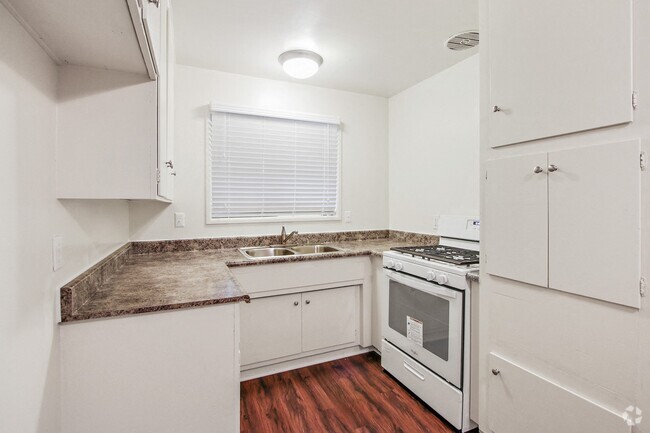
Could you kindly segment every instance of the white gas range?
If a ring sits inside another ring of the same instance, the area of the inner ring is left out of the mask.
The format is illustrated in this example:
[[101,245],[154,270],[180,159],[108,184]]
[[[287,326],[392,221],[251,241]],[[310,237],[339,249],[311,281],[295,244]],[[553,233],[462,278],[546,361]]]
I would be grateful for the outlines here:
[[480,222],[476,217],[441,216],[439,222],[440,244],[433,246],[400,247],[384,253],[383,258],[384,272],[388,282],[383,301],[387,308],[382,329],[382,366],[462,433],[477,427],[469,418],[470,360],[470,285],[467,279],[467,273],[478,270],[478,245]]

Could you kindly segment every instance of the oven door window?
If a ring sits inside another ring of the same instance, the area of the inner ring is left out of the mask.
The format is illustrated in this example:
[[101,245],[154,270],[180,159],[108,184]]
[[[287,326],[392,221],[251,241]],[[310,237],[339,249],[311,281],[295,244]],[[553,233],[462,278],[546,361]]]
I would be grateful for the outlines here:
[[449,361],[450,323],[450,300],[418,290],[395,281],[391,280],[389,288],[389,327],[409,340],[414,342],[445,361]]

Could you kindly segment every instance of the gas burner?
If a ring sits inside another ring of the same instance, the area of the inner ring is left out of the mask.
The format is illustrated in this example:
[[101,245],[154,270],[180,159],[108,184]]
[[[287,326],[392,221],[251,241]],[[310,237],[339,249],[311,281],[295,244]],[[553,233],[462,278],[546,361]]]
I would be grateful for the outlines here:
[[430,260],[435,260],[460,265],[469,265],[479,263],[479,251],[458,248],[440,245],[436,245],[434,246],[395,247],[390,249],[392,250]]

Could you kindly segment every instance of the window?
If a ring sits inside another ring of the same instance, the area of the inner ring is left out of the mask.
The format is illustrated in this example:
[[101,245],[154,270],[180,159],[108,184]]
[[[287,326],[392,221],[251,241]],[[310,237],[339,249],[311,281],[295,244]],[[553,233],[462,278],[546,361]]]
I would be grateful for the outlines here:
[[207,223],[339,219],[340,133],[340,121],[336,118],[320,116],[287,114],[256,110],[241,109],[212,105],[208,127],[207,160],[208,177],[207,198]]

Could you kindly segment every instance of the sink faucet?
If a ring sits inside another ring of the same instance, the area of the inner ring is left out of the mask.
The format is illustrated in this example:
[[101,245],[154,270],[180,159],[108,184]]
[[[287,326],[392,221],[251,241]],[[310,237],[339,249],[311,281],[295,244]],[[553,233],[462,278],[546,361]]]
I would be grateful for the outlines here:
[[286,244],[289,239],[293,236],[298,234],[298,231],[293,231],[288,235],[287,236],[285,226],[282,226],[281,234],[279,240],[282,245]]

